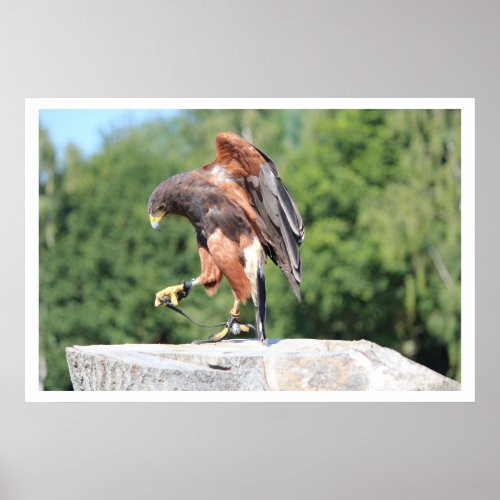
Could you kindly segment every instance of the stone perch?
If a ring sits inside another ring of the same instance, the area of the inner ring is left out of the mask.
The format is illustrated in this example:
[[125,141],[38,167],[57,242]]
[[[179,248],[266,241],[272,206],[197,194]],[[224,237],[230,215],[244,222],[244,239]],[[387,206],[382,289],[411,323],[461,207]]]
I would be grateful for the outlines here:
[[159,390],[163,391],[184,390],[198,391],[211,390],[243,391],[266,390],[300,391],[309,390],[460,390],[460,384],[406,358],[395,351],[364,340],[350,341],[301,339],[270,339],[265,346],[254,340],[235,339],[214,344],[152,345],[114,345],[76,346],[65,349],[74,390]]

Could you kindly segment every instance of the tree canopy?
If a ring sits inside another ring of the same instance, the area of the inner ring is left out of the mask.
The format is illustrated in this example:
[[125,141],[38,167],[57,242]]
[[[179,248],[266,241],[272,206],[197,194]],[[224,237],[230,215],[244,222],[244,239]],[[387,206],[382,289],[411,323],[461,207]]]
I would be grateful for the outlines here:
[[[149,195],[159,182],[175,173],[196,168],[213,159],[215,134],[226,130],[241,134],[272,158],[303,216],[307,235],[301,249],[303,264],[302,303],[298,304],[281,272],[269,261],[265,269],[268,294],[268,336],[344,339],[367,339],[392,348],[446,375],[460,379],[460,110],[185,110],[167,120],[156,120],[141,126],[118,129],[105,136],[101,151],[86,159],[75,146],[69,146],[59,160],[46,129],[40,128],[40,350],[47,369],[44,385],[47,390],[71,389],[63,348],[74,345],[129,343],[178,343],[206,337],[208,333],[168,310],[153,307],[155,291],[199,274],[199,262],[194,231],[186,219],[176,218],[164,222],[160,233],[152,231],[145,211]],[[212,298],[196,288],[181,306],[197,319],[207,323],[224,320],[233,301],[228,285]],[[252,305],[242,308],[242,319],[253,321]]]

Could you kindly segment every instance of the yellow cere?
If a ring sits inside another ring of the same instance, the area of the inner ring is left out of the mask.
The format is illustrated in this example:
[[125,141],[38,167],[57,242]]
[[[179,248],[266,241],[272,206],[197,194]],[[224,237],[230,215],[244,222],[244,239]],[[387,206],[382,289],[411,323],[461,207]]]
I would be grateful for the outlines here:
[[163,219],[165,215],[164,212],[157,212],[154,214],[150,215],[150,222],[152,223],[159,222]]

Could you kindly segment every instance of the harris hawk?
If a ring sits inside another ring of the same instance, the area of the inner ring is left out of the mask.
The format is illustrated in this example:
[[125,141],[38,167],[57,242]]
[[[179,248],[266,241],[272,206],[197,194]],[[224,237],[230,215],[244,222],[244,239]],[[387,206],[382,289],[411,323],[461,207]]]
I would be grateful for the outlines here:
[[187,295],[191,286],[202,285],[210,297],[216,293],[224,276],[229,283],[235,299],[225,329],[211,337],[208,341],[216,342],[228,337],[235,322],[244,332],[249,330],[238,322],[239,304],[251,297],[255,307],[257,336],[260,341],[265,341],[266,297],[264,275],[264,266],[267,256],[281,269],[298,301],[302,299],[299,288],[302,272],[299,249],[304,237],[304,226],[299,210],[279,176],[276,166],[268,156],[235,133],[226,132],[216,135],[216,159],[196,170],[175,175],[160,183],[151,194],[148,205],[148,213],[152,227],[157,230],[161,221],[169,215],[185,216],[195,228],[201,266],[201,274],[193,280],[165,288],[156,294],[155,307],[167,302],[176,306],[181,298]]

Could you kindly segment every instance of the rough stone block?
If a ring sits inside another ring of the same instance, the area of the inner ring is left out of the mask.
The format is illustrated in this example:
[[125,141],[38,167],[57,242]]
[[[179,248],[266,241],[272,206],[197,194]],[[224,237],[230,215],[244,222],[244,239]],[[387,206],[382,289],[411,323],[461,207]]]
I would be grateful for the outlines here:
[[257,390],[285,391],[334,390],[460,390],[460,384],[406,358],[395,351],[364,340],[358,341],[346,341],[303,339],[271,339],[264,345],[254,340],[235,339],[214,344],[150,345],[110,345],[76,346],[65,349],[74,390],[163,390],[167,391],[182,390],[252,391]]

